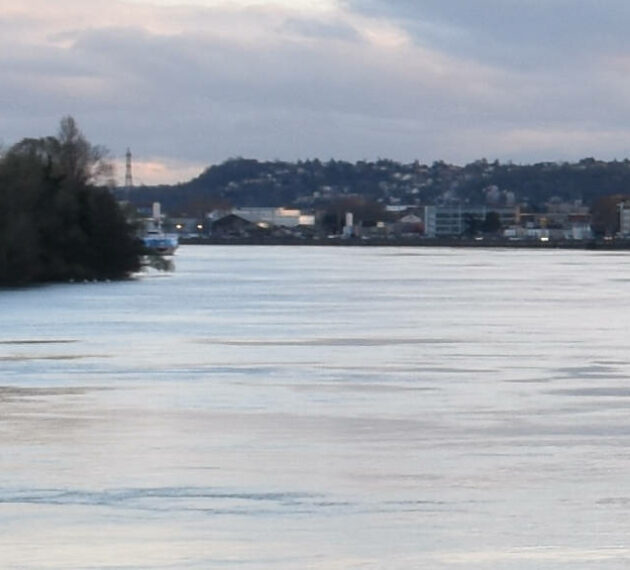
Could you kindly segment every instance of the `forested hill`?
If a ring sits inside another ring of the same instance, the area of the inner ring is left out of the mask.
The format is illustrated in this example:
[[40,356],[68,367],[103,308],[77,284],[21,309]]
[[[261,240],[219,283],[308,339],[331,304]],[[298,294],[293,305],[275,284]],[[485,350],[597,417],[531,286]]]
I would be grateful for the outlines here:
[[553,196],[565,201],[580,201],[589,206],[601,196],[630,193],[630,160],[608,162],[587,158],[575,163],[559,163],[551,162],[522,165],[481,160],[462,166],[438,162],[428,165],[417,163],[403,164],[389,160],[351,162],[310,160],[293,163],[278,161],[267,162],[238,158],[211,167],[189,182],[173,186],[141,187],[132,189],[130,200],[138,205],[160,200],[168,213],[195,215],[221,205],[240,206],[311,206],[327,199],[350,194],[360,195],[383,204],[486,203],[490,192],[499,200],[524,204],[533,210],[541,209]]

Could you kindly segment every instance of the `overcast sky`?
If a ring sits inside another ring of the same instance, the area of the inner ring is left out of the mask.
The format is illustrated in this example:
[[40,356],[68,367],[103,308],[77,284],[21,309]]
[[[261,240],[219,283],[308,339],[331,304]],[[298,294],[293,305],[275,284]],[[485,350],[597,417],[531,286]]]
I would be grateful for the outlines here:
[[[104,145],[121,165],[127,146],[133,151],[135,183],[168,183],[192,178],[209,165],[234,157],[293,160],[311,158],[356,160],[382,158],[430,163],[439,159],[461,164],[484,157],[517,162],[572,160],[590,156],[606,159],[630,157],[630,2],[623,0],[173,0],[0,0],[0,141],[7,146],[24,137],[54,134],[61,116],[73,115],[91,142]],[[118,166],[118,178],[121,183],[125,168]]]

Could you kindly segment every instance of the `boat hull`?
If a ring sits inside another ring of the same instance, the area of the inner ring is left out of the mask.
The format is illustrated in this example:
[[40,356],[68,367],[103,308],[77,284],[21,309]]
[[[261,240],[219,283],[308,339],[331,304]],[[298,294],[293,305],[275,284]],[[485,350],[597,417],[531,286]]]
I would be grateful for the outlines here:
[[147,235],[142,238],[145,248],[152,253],[160,255],[172,255],[179,245],[177,236],[162,234],[156,235]]

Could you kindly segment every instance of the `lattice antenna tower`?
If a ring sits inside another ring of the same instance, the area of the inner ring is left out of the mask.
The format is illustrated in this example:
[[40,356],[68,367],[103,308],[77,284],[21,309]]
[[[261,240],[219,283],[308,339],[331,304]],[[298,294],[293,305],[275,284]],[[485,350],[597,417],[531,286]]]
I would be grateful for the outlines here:
[[133,186],[132,169],[132,155],[130,150],[128,147],[126,154],[125,182],[124,183],[125,189],[127,193],[130,191]]

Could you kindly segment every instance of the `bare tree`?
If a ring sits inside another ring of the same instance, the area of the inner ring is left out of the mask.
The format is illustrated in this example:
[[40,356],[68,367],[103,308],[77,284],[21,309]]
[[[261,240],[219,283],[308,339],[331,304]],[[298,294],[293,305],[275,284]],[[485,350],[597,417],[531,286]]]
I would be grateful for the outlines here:
[[59,146],[59,163],[62,175],[66,176],[70,183],[83,185],[108,181],[113,176],[113,165],[108,159],[108,152],[104,147],[90,144],[78,127],[73,117],[67,116],[61,119],[57,139]]

